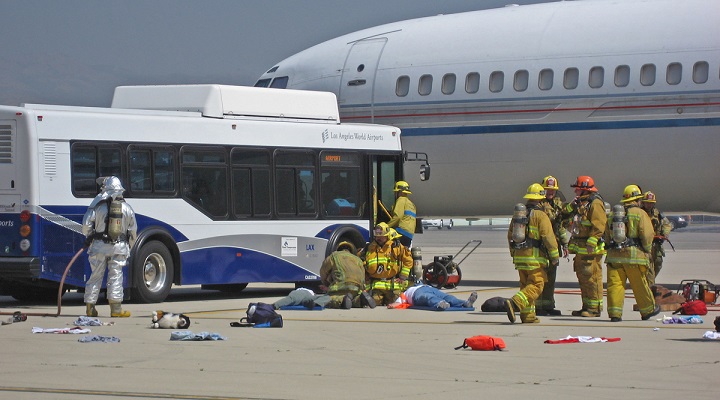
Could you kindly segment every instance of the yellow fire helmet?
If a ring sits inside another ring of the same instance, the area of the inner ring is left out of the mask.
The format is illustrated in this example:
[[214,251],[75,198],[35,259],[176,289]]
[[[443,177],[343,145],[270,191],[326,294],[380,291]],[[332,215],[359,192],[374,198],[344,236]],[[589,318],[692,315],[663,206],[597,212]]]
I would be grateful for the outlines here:
[[373,232],[374,237],[383,236],[390,238],[391,238],[391,232],[392,230],[386,223],[382,222],[376,225]]
[[537,183],[533,183],[527,188],[527,193],[524,197],[525,199],[536,200],[540,200],[545,199],[546,193],[545,189],[541,185]]
[[650,191],[648,191],[644,193],[642,200],[642,202],[652,203],[656,203],[656,197],[654,193]]
[[558,182],[556,178],[552,176],[547,176],[543,179],[542,184],[543,188],[548,189],[558,190],[559,188]]
[[409,188],[409,184],[405,181],[397,181],[395,185],[394,192],[396,192],[400,191],[407,194],[412,194],[412,193]]
[[621,200],[622,204],[640,199],[643,197],[642,190],[635,184],[626,186],[624,190],[623,197]]

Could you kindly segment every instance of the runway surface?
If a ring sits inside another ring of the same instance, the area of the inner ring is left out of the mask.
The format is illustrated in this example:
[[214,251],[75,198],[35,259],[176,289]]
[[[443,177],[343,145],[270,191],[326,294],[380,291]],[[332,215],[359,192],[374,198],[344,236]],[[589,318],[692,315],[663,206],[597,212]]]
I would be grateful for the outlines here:
[[[472,226],[439,231],[433,230],[417,236],[414,243],[422,247],[424,264],[437,255],[455,255],[468,240],[483,240],[478,249],[461,264],[463,277],[458,288],[445,290],[462,299],[477,290],[479,297],[475,312],[438,312],[414,310],[364,309],[312,311],[281,311],[286,326],[281,329],[230,328],[229,323],[241,319],[249,302],[272,302],[292,290],[292,284],[252,284],[244,291],[233,295],[191,287],[177,287],[163,304],[124,304],[133,317],[125,319],[110,319],[107,303],[99,306],[101,321],[115,324],[91,328],[91,335],[118,337],[119,343],[79,343],[78,338],[86,335],[31,333],[31,328],[68,328],[84,310],[81,293],[65,294],[60,317],[28,317],[28,321],[0,326],[0,399],[331,399],[410,398],[415,399],[536,398],[540,399],[615,398],[649,399],[691,397],[695,399],[716,398],[716,383],[720,362],[720,340],[703,340],[703,333],[712,329],[720,307],[712,306],[700,325],[665,325],[655,319],[641,322],[639,313],[632,311],[632,294],[628,289],[622,323],[610,323],[605,311],[600,318],[570,317],[570,311],[581,307],[579,292],[571,261],[561,260],[555,301],[563,316],[541,318],[541,324],[510,324],[504,313],[481,313],[481,302],[494,296],[511,297],[517,289],[517,273],[513,268],[505,239],[507,226]],[[674,290],[682,279],[703,279],[720,284],[720,230],[717,225],[692,226],[672,232],[675,253],[666,245],[668,254],[657,282]],[[187,313],[193,322],[189,331],[217,333],[227,338],[221,341],[169,341],[172,330],[149,329],[153,309]],[[467,336],[490,335],[503,338],[508,348],[498,353],[455,349]],[[58,306],[24,303],[0,295],[0,312],[55,313]],[[545,344],[545,340],[555,340],[569,336],[620,338],[619,342],[601,343]]]

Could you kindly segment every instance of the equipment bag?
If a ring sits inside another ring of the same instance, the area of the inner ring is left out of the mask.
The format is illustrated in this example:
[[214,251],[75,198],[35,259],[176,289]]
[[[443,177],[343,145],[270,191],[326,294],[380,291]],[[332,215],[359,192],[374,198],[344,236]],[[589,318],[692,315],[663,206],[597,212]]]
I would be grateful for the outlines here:
[[464,339],[464,344],[454,349],[456,350],[469,347],[473,350],[481,350],[488,351],[495,350],[500,351],[506,348],[505,342],[501,338],[483,335],[479,335]]
[[247,316],[240,319],[240,322],[232,322],[230,325],[234,327],[253,327],[257,328],[274,327],[282,328],[283,324],[282,316],[275,311],[274,307],[270,304],[260,302],[256,303],[250,303],[246,312]]
[[505,304],[506,298],[498,297],[494,297],[486,300],[481,306],[481,311],[486,312],[505,312]]
[[672,313],[675,314],[680,313],[683,315],[707,315],[707,308],[706,303],[702,300],[692,300],[682,304],[680,308]]

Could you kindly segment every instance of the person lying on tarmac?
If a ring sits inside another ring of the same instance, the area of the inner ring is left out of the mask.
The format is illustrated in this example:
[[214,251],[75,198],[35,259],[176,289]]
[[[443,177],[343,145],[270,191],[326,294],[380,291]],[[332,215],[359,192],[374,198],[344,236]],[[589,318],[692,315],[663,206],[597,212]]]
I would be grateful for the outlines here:
[[429,307],[441,311],[443,311],[451,307],[472,308],[477,298],[477,292],[473,291],[467,300],[461,300],[454,296],[446,293],[432,286],[420,284],[409,288],[399,296],[397,300],[386,307],[391,308],[406,308],[410,306],[416,306]]

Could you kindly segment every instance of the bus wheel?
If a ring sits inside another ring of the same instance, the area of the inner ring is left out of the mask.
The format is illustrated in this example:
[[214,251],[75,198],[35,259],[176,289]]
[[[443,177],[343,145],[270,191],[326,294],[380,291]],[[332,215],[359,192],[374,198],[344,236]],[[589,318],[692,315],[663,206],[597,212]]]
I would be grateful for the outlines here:
[[164,244],[158,241],[150,241],[139,250],[134,258],[133,265],[133,281],[132,290],[133,298],[143,303],[162,303],[169,293],[172,285],[174,274],[174,265],[170,252]]

